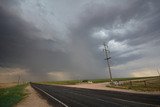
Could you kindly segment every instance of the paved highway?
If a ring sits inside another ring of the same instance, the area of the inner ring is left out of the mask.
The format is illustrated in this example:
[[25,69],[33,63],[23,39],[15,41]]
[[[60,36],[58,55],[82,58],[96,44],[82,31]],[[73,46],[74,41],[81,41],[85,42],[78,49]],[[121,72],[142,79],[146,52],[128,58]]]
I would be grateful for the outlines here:
[[142,94],[130,93],[113,91],[101,90],[88,89],[78,88],[68,87],[52,85],[45,85],[35,84],[31,83],[31,86],[39,92],[46,98],[47,98],[50,103],[55,107],[160,107],[160,95],[154,95]]

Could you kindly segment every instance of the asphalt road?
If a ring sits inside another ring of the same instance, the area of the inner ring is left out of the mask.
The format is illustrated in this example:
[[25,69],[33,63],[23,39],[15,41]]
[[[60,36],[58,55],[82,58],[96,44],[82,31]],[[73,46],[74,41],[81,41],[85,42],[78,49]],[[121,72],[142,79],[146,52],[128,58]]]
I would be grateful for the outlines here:
[[77,88],[60,86],[52,85],[45,85],[35,84],[31,83],[31,86],[44,96],[54,107],[160,107],[160,95],[154,95],[142,94],[130,93],[114,91],[99,90],[89,89]]

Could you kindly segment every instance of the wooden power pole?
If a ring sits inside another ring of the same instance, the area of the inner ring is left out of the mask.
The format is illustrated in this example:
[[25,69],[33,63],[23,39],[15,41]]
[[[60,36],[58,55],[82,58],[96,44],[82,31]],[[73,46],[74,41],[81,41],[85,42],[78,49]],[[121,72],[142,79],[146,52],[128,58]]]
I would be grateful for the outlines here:
[[17,82],[19,86],[20,84],[20,75],[18,75],[18,81]]
[[110,62],[108,61],[112,58],[109,56],[110,51],[109,51],[108,47],[104,41],[104,45],[103,43],[104,47],[105,55],[106,58],[104,59],[107,60],[107,64],[110,77],[110,81],[113,82],[112,77],[111,69],[110,66]]
[[157,68],[157,72],[160,78],[160,74],[158,66]]

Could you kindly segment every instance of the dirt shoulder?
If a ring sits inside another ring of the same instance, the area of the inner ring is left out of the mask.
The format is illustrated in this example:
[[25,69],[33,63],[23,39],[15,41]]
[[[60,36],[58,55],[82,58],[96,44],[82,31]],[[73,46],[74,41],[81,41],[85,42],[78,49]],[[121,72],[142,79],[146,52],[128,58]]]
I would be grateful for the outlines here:
[[30,85],[26,87],[26,91],[28,94],[28,96],[14,107],[34,107],[32,106],[37,107],[52,107],[52,106],[48,104],[47,100],[43,99],[39,94],[40,93],[37,93]]
[[74,85],[62,85],[64,86],[71,87],[84,88],[91,89],[104,90],[118,91],[125,92],[134,93],[138,93],[151,94],[156,94],[160,95],[160,92],[143,92],[131,90],[121,89],[114,88],[106,87],[107,84],[110,84],[106,82],[107,83],[93,83],[91,84],[85,83]]

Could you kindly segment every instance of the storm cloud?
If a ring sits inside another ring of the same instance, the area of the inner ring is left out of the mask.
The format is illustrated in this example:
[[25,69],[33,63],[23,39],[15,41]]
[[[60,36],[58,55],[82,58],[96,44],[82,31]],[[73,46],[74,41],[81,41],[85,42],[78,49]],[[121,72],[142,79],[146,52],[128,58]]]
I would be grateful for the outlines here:
[[[160,2],[157,0],[153,1],[147,0],[135,0],[131,1],[127,0],[118,1],[114,0],[98,0],[100,1],[84,0],[79,1],[69,0],[67,3],[65,0],[59,1],[45,0],[47,1],[39,0],[34,1],[30,0],[25,1],[17,0],[9,1],[11,0],[0,0],[0,63],[1,69],[0,73],[4,75],[5,73],[15,71],[15,69],[21,69],[29,76],[23,77],[27,80],[32,80],[36,81],[43,80],[75,79],[94,78],[106,78],[107,75],[106,70],[106,65],[104,59],[103,42],[107,42],[111,52],[110,54],[112,58],[111,62],[113,77],[144,76],[157,75],[155,70],[154,72],[154,65],[159,66],[160,52],[160,32],[159,28],[160,22],[160,7],[159,9]],[[144,73],[146,69],[147,73]],[[9,69],[9,71],[4,69]]]

